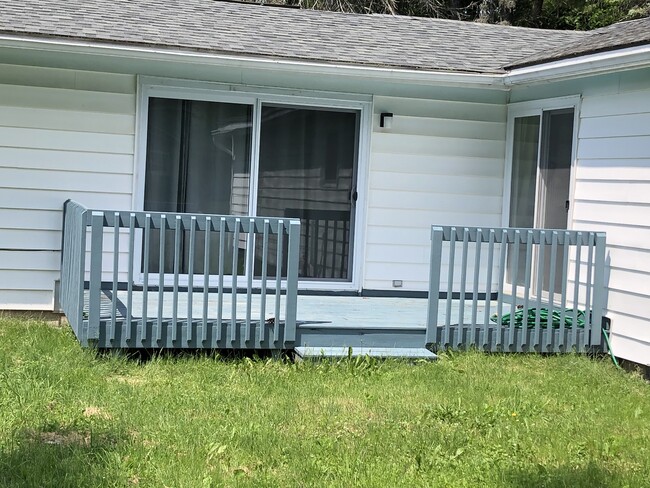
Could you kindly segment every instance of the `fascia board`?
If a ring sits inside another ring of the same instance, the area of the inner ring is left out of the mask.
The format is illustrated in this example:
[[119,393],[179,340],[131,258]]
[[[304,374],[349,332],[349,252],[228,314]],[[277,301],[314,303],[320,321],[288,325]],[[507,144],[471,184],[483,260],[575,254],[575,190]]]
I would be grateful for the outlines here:
[[526,67],[513,69],[504,76],[503,81],[506,86],[515,86],[550,81],[555,81],[609,73],[610,72],[650,67],[650,45],[641,46],[587,55]]
[[500,90],[506,90],[501,81],[503,74],[463,73],[367,66],[360,66],[312,61],[212,53],[206,53],[139,46],[104,44],[70,40],[12,36],[2,35],[0,39],[0,47],[32,50],[53,51],[61,53],[94,55],[135,60],[167,61],[191,64],[208,64],[241,68],[281,71],[294,71],[299,70],[304,73],[365,79],[377,79],[394,82],[420,84],[436,84],[446,86],[469,86]]
[[109,57],[115,59],[161,61],[192,65],[198,64],[284,72],[294,72],[298,70],[304,73],[362,79],[370,79],[409,84],[470,87],[506,91],[515,86],[575,78],[631,69],[650,67],[650,46],[646,45],[593,54],[526,67],[514,69],[507,73],[466,73],[367,66],[360,66],[312,61],[198,52],[138,46],[107,44],[61,39],[6,35],[0,35],[0,47],[42,51],[53,51],[72,55],[81,54]]

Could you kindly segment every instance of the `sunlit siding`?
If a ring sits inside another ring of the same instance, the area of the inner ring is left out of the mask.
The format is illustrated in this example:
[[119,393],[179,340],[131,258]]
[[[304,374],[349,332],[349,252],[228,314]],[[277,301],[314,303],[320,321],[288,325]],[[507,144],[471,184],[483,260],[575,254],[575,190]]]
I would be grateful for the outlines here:
[[62,206],[65,199],[72,198],[90,207],[113,209],[129,209],[132,203],[136,80],[134,76],[8,65],[0,65],[0,309],[52,309],[54,281],[59,278]]
[[584,96],[581,110],[573,217],[573,229],[600,229],[607,232],[608,252],[608,271],[606,276],[608,287],[608,305],[607,316],[612,319],[612,335],[614,352],[621,357],[644,364],[650,363],[650,89],[626,91],[605,96]]
[[[370,161],[364,288],[380,290],[392,289],[392,280],[402,280],[404,290],[427,290],[430,241],[431,224],[501,226],[506,120],[506,108],[504,104],[475,103],[455,101],[377,97],[374,104],[375,110]],[[380,112],[392,112],[394,116],[391,130],[378,127]]]

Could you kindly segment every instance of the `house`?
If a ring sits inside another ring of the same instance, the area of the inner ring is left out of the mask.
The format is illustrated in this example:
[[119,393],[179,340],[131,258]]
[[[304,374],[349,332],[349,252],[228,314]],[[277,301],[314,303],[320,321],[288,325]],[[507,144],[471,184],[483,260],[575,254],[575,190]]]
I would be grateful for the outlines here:
[[[611,321],[612,348],[617,356],[646,365],[650,359],[650,18],[630,21],[589,32],[550,31],[433,19],[324,12],[215,0],[4,0],[0,6],[0,310],[53,310],[56,281],[60,279],[62,205],[71,198],[91,208],[301,218],[304,241],[299,272],[301,289],[366,294],[426,294],[429,282],[431,224],[485,227],[532,227],[607,232],[606,314]],[[151,251],[146,264],[161,276],[172,272],[171,244]],[[328,243],[310,239],[306,226],[328,225]],[[188,238],[184,233],[177,248],[184,253]],[[186,258],[177,273],[190,272]]]

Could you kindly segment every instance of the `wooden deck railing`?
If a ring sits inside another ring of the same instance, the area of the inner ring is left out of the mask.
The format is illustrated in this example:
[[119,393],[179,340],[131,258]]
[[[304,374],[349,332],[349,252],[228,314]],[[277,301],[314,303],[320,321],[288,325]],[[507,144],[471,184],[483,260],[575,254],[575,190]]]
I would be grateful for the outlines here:
[[[271,218],[149,212],[90,210],[72,200],[64,204],[63,242],[61,276],[61,306],[80,342],[100,347],[285,349],[293,346],[296,334],[296,320],[300,224],[298,220]],[[277,266],[270,266],[269,252],[274,252]]]
[[439,350],[476,348],[482,350],[510,352],[558,352],[571,351],[586,352],[600,348],[602,343],[601,330],[605,299],[605,233],[561,230],[432,226],[429,301],[426,342]]

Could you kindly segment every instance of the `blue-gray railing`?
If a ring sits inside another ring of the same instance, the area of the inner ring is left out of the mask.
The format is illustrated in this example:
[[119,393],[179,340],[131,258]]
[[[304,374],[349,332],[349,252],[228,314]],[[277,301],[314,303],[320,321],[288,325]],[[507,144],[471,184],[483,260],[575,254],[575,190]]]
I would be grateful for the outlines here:
[[175,213],[91,210],[73,201],[67,201],[64,206],[63,240],[60,299],[62,308],[81,343],[101,347],[286,349],[294,346],[296,326],[300,222],[292,219]]
[[571,351],[586,352],[601,349],[602,339],[601,331],[605,301],[605,233],[581,231],[532,229],[432,226],[430,279],[426,342],[438,350],[476,348],[482,350],[512,352],[558,352]]
[[84,292],[85,270],[86,228],[86,209],[75,202],[68,200],[64,205],[64,212],[62,234],[62,247],[61,272],[59,294],[59,304],[75,334],[82,343],[87,343],[87,327],[84,327]]

